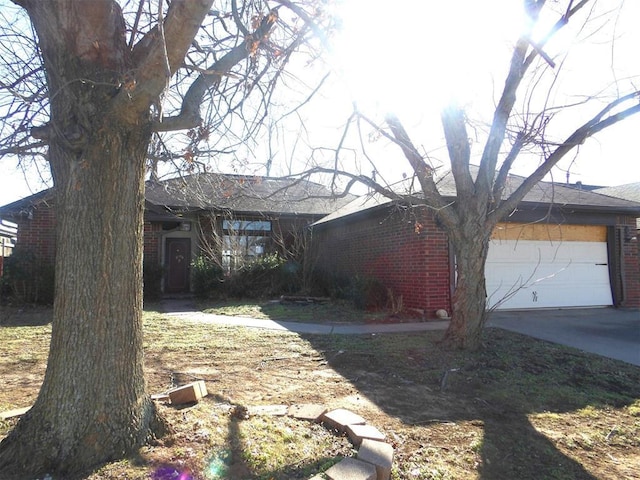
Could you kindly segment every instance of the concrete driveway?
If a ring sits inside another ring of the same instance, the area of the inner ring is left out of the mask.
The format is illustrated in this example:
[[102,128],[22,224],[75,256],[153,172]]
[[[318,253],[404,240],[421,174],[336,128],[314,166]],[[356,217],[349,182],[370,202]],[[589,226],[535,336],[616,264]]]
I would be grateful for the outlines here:
[[585,309],[540,310],[532,311],[495,311],[489,319],[488,326],[496,327],[541,339],[577,348],[589,352],[640,366],[640,310],[628,310],[608,308]]

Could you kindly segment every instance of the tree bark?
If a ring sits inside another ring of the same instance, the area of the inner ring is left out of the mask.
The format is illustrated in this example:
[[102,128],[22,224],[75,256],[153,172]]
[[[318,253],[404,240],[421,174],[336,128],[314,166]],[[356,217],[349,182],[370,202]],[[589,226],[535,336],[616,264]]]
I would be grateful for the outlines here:
[[[495,223],[486,220],[488,205],[480,201],[472,202],[458,202],[451,207],[456,209],[458,221],[453,227],[443,222],[444,227],[451,241],[455,258],[456,270],[455,288],[451,302],[451,321],[442,341],[447,347],[468,350],[477,350],[482,347],[482,333],[487,317],[487,295],[484,271],[489,251],[489,242]],[[468,193],[467,198],[472,198]]]
[[73,478],[101,463],[120,458],[142,446],[150,437],[161,434],[164,426],[145,391],[142,333],[142,235],[144,195],[144,165],[151,129],[148,108],[112,107],[119,92],[119,76],[129,68],[119,7],[114,2],[97,0],[89,2],[25,2],[38,36],[46,71],[51,103],[48,128],[49,156],[56,194],[57,239],[54,314],[51,344],[44,381],[35,404],[0,445],[0,470],[3,478],[34,478],[48,473],[60,478]]
[[482,333],[487,318],[486,299],[485,266],[488,252],[489,238],[492,231],[475,231],[471,237],[461,242],[453,242],[456,265],[456,283],[452,301],[452,314],[450,324],[442,340],[444,344],[452,348],[474,350],[481,348],[482,344]]
[[116,124],[95,137],[79,160],[67,157],[58,162],[75,164],[63,182],[58,182],[56,205],[57,227],[56,288],[52,337],[45,379],[36,403],[0,446],[0,470],[35,475],[54,473],[66,478],[80,473],[97,464],[121,457],[135,450],[158,431],[159,423],[152,404],[145,392],[141,315],[142,260],[143,168],[148,135]]

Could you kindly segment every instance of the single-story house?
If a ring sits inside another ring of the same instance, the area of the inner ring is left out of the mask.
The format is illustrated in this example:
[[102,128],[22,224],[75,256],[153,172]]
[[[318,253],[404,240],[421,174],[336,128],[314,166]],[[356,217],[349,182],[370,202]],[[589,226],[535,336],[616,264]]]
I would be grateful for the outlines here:
[[[640,266],[636,231],[636,218],[640,216],[640,203],[554,183],[540,182],[524,199],[515,211],[495,228],[491,241],[485,272],[489,307],[506,309],[555,308],[608,306],[639,308],[640,304]],[[383,283],[406,308],[417,309],[432,317],[439,308],[451,312],[451,300],[455,282],[455,260],[446,234],[440,227],[434,212],[424,206],[412,206],[371,194],[356,199],[314,224],[314,244],[318,251],[318,268],[347,276],[357,275],[374,278]],[[451,173],[438,180],[439,191],[453,202],[456,198],[455,187]],[[511,176],[508,188],[515,189],[522,181],[523,177]]]
[[[162,292],[174,294],[190,292],[190,261],[205,251],[211,258],[217,258],[222,268],[228,273],[239,268],[246,262],[266,253],[277,252],[293,255],[299,253],[302,232],[307,226],[339,208],[354,196],[336,197],[325,187],[311,181],[282,178],[211,173],[200,173],[146,183],[144,225],[144,261],[163,267]],[[55,254],[55,193],[50,189],[1,207],[0,217],[17,223],[17,248],[28,251],[42,263],[53,265]]]

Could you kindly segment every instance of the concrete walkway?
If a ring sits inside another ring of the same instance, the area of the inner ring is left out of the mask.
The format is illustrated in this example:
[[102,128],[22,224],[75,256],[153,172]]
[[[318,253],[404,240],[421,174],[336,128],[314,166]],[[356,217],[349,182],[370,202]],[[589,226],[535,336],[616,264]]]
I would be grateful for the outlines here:
[[[609,308],[592,308],[590,309],[560,309],[493,312],[486,326],[504,329],[536,338],[572,347],[588,352],[640,366],[640,311]],[[383,324],[352,324],[308,323],[206,314],[195,310],[189,302],[170,302],[163,306],[168,315],[193,321],[295,332],[305,334],[377,334],[445,330],[449,321],[432,321],[409,323]]]
[[167,315],[194,321],[213,323],[227,325],[288,331],[306,334],[368,334],[391,333],[401,333],[434,330],[446,330],[449,321],[434,321],[410,323],[382,324],[326,324],[306,323],[290,321],[275,321],[267,319],[259,319],[244,317],[236,317],[210,314],[195,311],[191,312],[179,312],[167,313]]

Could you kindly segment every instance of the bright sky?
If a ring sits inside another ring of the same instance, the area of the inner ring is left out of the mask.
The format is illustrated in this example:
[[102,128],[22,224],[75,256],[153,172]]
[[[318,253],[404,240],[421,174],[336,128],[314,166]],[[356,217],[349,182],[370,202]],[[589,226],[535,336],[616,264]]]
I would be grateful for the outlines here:
[[[352,94],[361,108],[370,115],[392,111],[405,123],[415,144],[424,148],[435,161],[446,163],[446,152],[443,147],[440,119],[441,107],[453,99],[466,108],[469,118],[476,122],[490,119],[505,78],[514,41],[527,26],[521,2],[512,0],[450,0],[446,2],[417,2],[410,0],[397,0],[390,9],[389,3],[380,1],[350,0],[342,11],[344,18],[344,34],[335,51]],[[582,21],[571,22],[544,49],[559,65],[552,71],[547,67],[547,79],[559,74],[550,101],[555,104],[572,103],[586,95],[611,92],[616,78],[621,88],[630,87],[627,76],[635,76],[636,88],[640,83],[640,64],[637,60],[640,37],[637,21],[640,16],[640,1],[623,0],[620,15],[616,15],[617,1],[599,2],[599,7],[591,12],[591,20],[585,28]],[[571,153],[564,164],[565,169],[572,161],[570,181],[588,184],[613,185],[640,181],[639,153],[634,141],[640,129],[640,113],[585,142],[576,156]],[[567,135],[600,109],[599,106],[567,113],[551,132]],[[542,27],[533,31],[532,38],[539,39],[560,17],[560,12],[552,12],[543,18]],[[483,145],[481,133],[469,127],[473,152],[479,154]],[[514,173],[527,174],[537,162],[537,157],[514,167]],[[537,100],[544,99],[549,90],[543,81],[538,81]],[[566,171],[557,170],[553,177],[555,181],[566,181]],[[398,162],[391,161],[389,171],[398,171]]]
[[[414,141],[436,160],[446,161],[439,119],[441,107],[453,98],[466,107],[471,118],[485,119],[490,117],[497,94],[503,84],[513,42],[526,25],[519,0],[449,0],[445,2],[398,0],[392,3],[379,0],[344,0],[338,4],[343,21],[342,35],[336,39],[334,58],[342,67],[342,74],[351,96],[366,113],[375,116],[387,111],[395,112],[409,129]],[[554,102],[574,100],[580,95],[597,92],[610,86],[613,78],[623,79],[630,75],[636,75],[636,86],[640,81],[640,65],[637,61],[640,33],[635,24],[640,15],[640,1],[625,0],[621,16],[600,17],[601,10],[594,12],[593,26],[581,31],[578,22],[571,24],[556,41],[544,49],[562,64],[562,52],[570,51],[566,61],[555,70],[563,74],[555,85]],[[639,152],[635,140],[640,130],[640,114],[582,145],[571,170],[570,181],[589,184],[614,185],[640,181]],[[45,188],[47,173],[30,170],[26,176],[9,157],[0,162],[0,206]],[[335,111],[349,112],[348,97],[343,91],[333,99],[325,99],[317,114],[326,126],[336,116]],[[398,150],[386,157],[390,176],[409,169]],[[584,112],[563,117],[564,126],[571,130],[587,117]],[[482,146],[480,127],[477,132],[470,128],[471,138],[477,138],[476,150]],[[554,180],[565,181],[565,174],[557,171]],[[599,2],[613,9],[618,1]],[[515,173],[526,173],[526,166],[521,166]],[[547,20],[554,23],[558,15],[552,15]],[[545,94],[548,89],[539,88]]]

